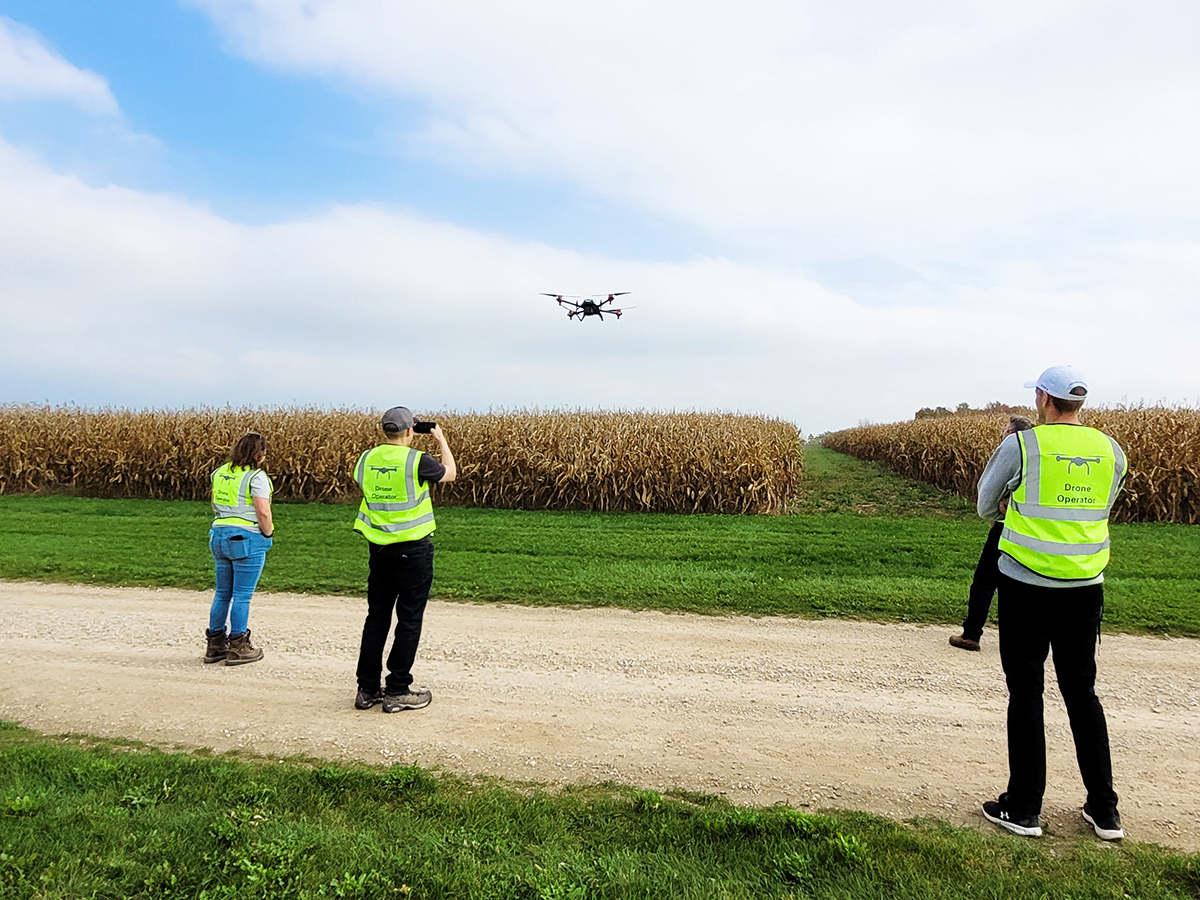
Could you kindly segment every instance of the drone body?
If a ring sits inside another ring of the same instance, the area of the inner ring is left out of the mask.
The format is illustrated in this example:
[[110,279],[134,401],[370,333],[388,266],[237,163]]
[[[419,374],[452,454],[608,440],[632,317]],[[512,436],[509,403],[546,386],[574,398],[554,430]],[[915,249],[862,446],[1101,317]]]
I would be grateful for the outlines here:
[[[560,306],[568,308],[568,319],[579,317],[579,321],[591,316],[598,317],[602,322],[605,315],[612,315],[619,319],[625,310],[609,306],[614,302],[616,297],[624,295],[631,292],[617,292],[611,293],[606,296],[602,294],[585,296],[567,295],[561,295],[543,292],[543,296],[553,297]],[[577,300],[582,302],[573,302]]]

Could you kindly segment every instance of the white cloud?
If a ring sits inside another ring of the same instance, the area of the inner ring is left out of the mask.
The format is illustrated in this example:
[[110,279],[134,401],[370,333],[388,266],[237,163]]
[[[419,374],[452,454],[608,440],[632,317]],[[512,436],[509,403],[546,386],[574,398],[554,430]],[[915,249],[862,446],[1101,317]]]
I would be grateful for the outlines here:
[[[492,236],[390,208],[344,205],[312,217],[263,226],[239,225],[171,196],[87,185],[0,141],[0,287],[5,327],[0,333],[0,399],[140,403],[322,403],[470,408],[558,405],[761,410],[793,419],[808,430],[909,417],[918,406],[1024,398],[1020,384],[1049,363],[1069,361],[1091,370],[1097,397],[1200,398],[1200,372],[1192,363],[1200,314],[1186,296],[1200,259],[1200,243],[1113,245],[1103,257],[1073,259],[1070,278],[1032,266],[998,271],[987,285],[940,284],[954,301],[944,306],[925,302],[919,291],[895,306],[870,309],[796,274],[716,258],[670,263],[626,261]],[[538,290],[631,289],[633,310],[620,321],[574,323]]]
[[[357,204],[263,226],[243,226],[176,197],[86,182],[0,140],[0,304],[0,399],[154,404],[295,402],[471,408],[547,405],[761,410],[793,419],[808,430],[909,417],[918,406],[1026,399],[1020,384],[1051,363],[1072,362],[1090,371],[1098,399],[1200,400],[1194,343],[1200,320],[1193,289],[1200,267],[1195,160],[1200,154],[1200,69],[1189,42],[1199,15],[1188,5],[1149,0],[1134,13],[1115,1],[1038,0],[842,4],[745,2],[713,12],[682,2],[647,4],[398,4],[381,0],[191,0],[209,11],[238,51],[255,60],[423,101],[430,116],[413,145],[466,167],[557,179],[711,232],[728,256],[671,262],[633,261],[489,235],[399,209]],[[0,95],[62,98],[94,114],[119,112],[104,79],[56,57],[33,32],[0,18]],[[633,289],[635,310],[619,322],[573,322],[537,291]],[[846,262],[856,277],[815,279],[820,262]]]
[[69,103],[88,113],[96,115],[117,115],[119,107],[105,79],[93,72],[76,67],[49,48],[38,33],[0,15],[0,99],[58,100]]
[[724,7],[686,2],[569,4],[522,0],[506,3],[395,3],[388,0],[190,0],[210,14],[240,54],[269,65],[331,77],[428,103],[429,124],[411,139],[429,153],[476,168],[540,173],[705,228],[735,243],[791,247],[803,259],[885,255],[912,264],[995,256],[1007,242],[1051,236],[1074,252],[1117,223],[1128,235],[1168,230],[1200,204],[1194,161],[1200,154],[1200,59],[1194,54],[1200,7],[1168,0],[1149,0],[1134,7],[1119,0],[1040,0],[889,3],[752,0]]

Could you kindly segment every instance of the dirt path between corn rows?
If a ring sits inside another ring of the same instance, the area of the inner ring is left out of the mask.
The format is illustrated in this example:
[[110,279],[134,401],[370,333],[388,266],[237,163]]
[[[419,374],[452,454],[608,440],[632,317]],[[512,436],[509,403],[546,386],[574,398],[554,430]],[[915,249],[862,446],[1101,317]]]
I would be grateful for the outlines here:
[[[993,631],[986,633],[982,654],[950,649],[946,627],[431,602],[414,675],[435,694],[427,710],[388,715],[353,710],[353,674],[364,603],[344,597],[256,595],[250,624],[267,657],[248,666],[203,665],[200,660],[209,595],[199,592],[0,582],[0,717],[45,732],[132,738],[167,748],[206,748],[384,763],[397,762],[556,784],[611,780],[659,790],[676,787],[727,796],[735,802],[860,809],[900,818],[927,816],[983,827],[977,803],[1002,790],[1006,776],[1004,722],[1006,698]],[[1200,642],[1108,634],[1102,644],[1099,691],[1109,714],[1117,787],[1129,836],[1200,852]],[[1083,796],[1066,719],[1053,679],[1046,689],[1050,780],[1043,814],[1054,833],[1075,832]]]

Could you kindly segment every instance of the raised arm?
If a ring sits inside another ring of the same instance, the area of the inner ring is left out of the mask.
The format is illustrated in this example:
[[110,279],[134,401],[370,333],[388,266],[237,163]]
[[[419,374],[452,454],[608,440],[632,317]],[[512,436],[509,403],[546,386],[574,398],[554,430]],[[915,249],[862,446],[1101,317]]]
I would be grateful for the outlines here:
[[439,444],[440,461],[445,468],[445,473],[440,482],[445,483],[455,481],[457,474],[457,469],[453,454],[439,425],[432,429],[431,434]]

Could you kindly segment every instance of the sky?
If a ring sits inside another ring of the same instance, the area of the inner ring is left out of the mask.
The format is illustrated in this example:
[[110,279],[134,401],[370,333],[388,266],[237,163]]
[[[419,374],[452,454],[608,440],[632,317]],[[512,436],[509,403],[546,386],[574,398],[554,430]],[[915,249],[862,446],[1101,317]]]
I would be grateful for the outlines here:
[[[0,402],[136,407],[292,405],[475,411],[527,408],[684,409],[768,413],[811,432],[909,418],[920,406],[1029,402],[1023,384],[1051,364],[1072,363],[1088,375],[1093,403],[1200,404],[1200,175],[1200,5],[1172,0],[841,1],[747,0],[733,6],[689,3],[403,2],[392,0],[132,0],[106,5],[50,0],[0,1]],[[619,320],[572,322],[542,291],[580,295],[622,290],[630,311]]]

